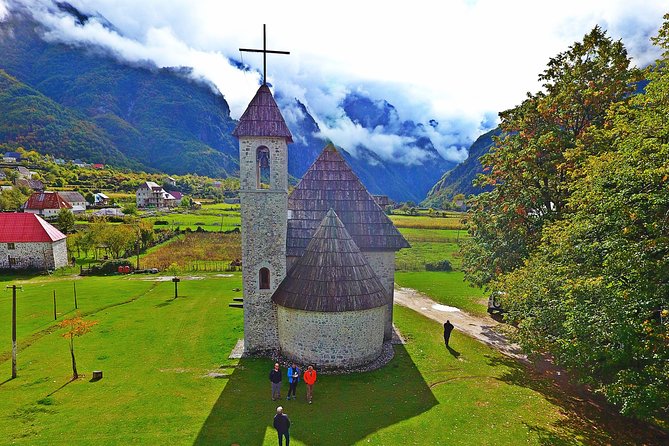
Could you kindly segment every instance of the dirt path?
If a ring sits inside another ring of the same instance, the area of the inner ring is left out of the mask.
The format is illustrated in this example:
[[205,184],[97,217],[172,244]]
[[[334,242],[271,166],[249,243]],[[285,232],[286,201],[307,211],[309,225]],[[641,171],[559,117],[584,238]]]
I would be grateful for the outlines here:
[[527,358],[521,351],[519,346],[510,342],[503,334],[498,333],[493,329],[499,323],[489,317],[473,316],[456,308],[440,304],[414,289],[397,287],[394,294],[395,303],[409,308],[443,324],[447,319],[454,325],[455,329],[464,333],[478,340],[508,356],[527,363]]

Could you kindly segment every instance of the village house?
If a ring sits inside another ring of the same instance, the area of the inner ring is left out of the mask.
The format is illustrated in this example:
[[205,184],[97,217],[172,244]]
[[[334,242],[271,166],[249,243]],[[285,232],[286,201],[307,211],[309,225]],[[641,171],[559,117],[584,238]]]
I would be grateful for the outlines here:
[[20,153],[16,152],[6,152],[3,156],[3,162],[6,163],[15,163],[21,160],[21,156]]
[[176,206],[180,206],[183,198],[183,194],[181,192],[177,191],[168,191],[169,194],[173,196],[175,201],[174,204]]
[[39,180],[35,179],[31,179],[17,178],[14,185],[21,187],[25,187],[38,192],[44,191],[45,187],[43,182]]
[[61,191],[57,192],[60,196],[62,198],[72,206],[72,213],[78,214],[85,213],[87,204],[85,199],[81,193],[74,191]]
[[28,213],[37,214],[46,218],[54,217],[59,213],[61,209],[72,209],[72,206],[66,201],[56,192],[36,192],[32,194],[23,207],[24,212]]
[[31,179],[32,177],[32,172],[28,171],[30,170],[23,166],[18,166],[16,169],[18,173],[18,177],[24,179]]
[[107,196],[103,193],[96,193],[94,196],[94,204],[97,206],[107,206],[109,203],[109,197]]
[[68,262],[66,236],[54,227],[35,214],[27,213],[0,213],[0,269],[55,269],[66,266]]
[[136,204],[138,208],[149,208],[153,207],[158,208],[167,208],[176,206],[177,204],[174,196],[173,196],[156,183],[148,180],[139,187],[136,193]]

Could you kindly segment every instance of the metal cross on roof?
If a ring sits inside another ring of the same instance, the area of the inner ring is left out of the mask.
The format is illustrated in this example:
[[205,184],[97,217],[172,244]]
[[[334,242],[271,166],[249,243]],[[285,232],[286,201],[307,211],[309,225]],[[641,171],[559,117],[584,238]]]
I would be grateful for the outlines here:
[[250,52],[258,52],[263,53],[263,85],[267,84],[266,83],[266,56],[268,53],[275,54],[289,54],[291,53],[286,51],[268,50],[266,48],[266,26],[267,25],[263,24],[263,49],[255,49],[239,48],[239,51]]

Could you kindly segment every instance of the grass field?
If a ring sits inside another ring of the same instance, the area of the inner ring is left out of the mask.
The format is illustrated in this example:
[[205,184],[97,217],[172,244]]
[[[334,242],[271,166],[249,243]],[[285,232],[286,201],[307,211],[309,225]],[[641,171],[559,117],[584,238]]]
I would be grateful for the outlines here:
[[[77,363],[84,378],[70,383],[71,369],[67,342],[53,326],[52,289],[57,291],[61,319],[72,311],[72,279],[40,277],[22,281],[25,290],[19,293],[19,332],[18,378],[9,381],[9,329],[0,343],[0,443],[27,445],[125,445],[129,444],[212,445],[272,445],[277,441],[271,423],[276,404],[270,400],[267,374],[272,362],[264,359],[229,360],[227,356],[242,333],[242,311],[228,306],[241,284],[239,273],[228,275],[207,275],[180,282],[179,299],[173,300],[173,284],[156,276],[85,278],[76,280],[79,307],[90,319],[100,321],[90,334],[75,340]],[[452,335],[452,351],[444,350],[440,325],[404,308],[396,307],[394,321],[409,342],[395,348],[396,355],[389,365],[375,372],[343,376],[321,376],[316,386],[313,406],[304,402],[304,387],[298,387],[298,400],[283,403],[292,421],[291,435],[294,445],[391,444],[513,445],[634,444],[633,431],[601,420],[598,414],[560,394],[545,380],[529,375],[521,366],[457,332]],[[0,325],[8,328],[11,293],[0,293]],[[97,382],[89,382],[91,370],[103,370],[104,378]],[[10,283],[7,277],[2,277],[1,287]]]
[[418,272],[400,272],[395,275],[396,284],[402,287],[413,288],[430,297],[434,300],[443,304],[456,307],[469,313],[485,317],[487,309],[487,296],[482,289],[470,287],[463,277],[463,273],[459,271],[447,272],[430,272],[426,271]]
[[182,230],[188,228],[195,230],[199,227],[210,232],[227,231],[241,226],[241,220],[239,210],[239,205],[233,205],[220,203],[218,204],[204,204],[200,210],[187,210],[178,208],[173,212],[151,216],[145,216],[144,218],[149,221],[168,221],[168,227],[178,227]]

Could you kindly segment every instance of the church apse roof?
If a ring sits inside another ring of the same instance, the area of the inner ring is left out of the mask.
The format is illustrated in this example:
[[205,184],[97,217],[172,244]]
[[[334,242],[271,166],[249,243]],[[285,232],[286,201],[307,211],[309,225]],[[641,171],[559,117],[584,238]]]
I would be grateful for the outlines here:
[[335,312],[362,310],[380,307],[387,304],[385,289],[364,256],[358,248],[334,210],[330,209],[322,220],[302,256],[288,273],[271,298],[275,303],[284,307],[308,311]]
[[287,256],[301,256],[313,234],[330,208],[334,209],[358,247],[362,250],[396,250],[409,247],[408,243],[395,227],[392,222],[378,205],[341,155],[332,144],[328,144],[287,199],[289,212],[287,235]]
[[264,83],[258,90],[256,94],[245,110],[232,134],[238,138],[244,136],[285,137],[289,143],[292,143],[292,136],[284,120],[268,86]]

